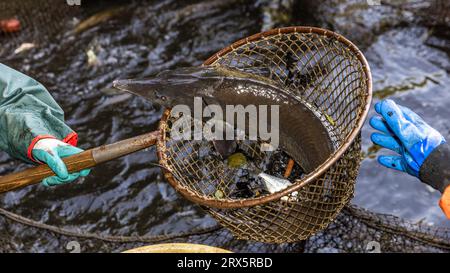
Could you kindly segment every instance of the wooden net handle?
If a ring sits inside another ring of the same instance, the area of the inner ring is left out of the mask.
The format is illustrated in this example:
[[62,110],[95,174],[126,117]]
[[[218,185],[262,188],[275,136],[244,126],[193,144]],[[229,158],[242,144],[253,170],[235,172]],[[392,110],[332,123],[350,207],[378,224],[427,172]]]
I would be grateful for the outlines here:
[[[123,156],[149,147],[155,144],[159,137],[159,131],[149,133],[145,134],[106,145],[101,146],[64,158],[63,160],[67,167],[69,173],[78,172],[84,169],[93,167],[101,163],[109,161]],[[6,192],[41,182],[45,178],[56,175],[47,165],[40,165],[35,167],[29,168],[23,171],[3,176],[0,177],[0,193]]]

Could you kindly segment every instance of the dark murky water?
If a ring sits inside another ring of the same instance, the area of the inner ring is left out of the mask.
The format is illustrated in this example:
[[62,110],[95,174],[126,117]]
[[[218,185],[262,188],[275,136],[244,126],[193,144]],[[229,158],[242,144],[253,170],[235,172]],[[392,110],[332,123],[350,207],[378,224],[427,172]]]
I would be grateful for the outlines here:
[[[73,20],[69,20],[58,35],[59,42],[35,48],[16,55],[9,53],[1,57],[0,61],[34,77],[46,86],[65,110],[68,124],[79,133],[81,147],[85,149],[155,130],[163,109],[137,97],[112,92],[110,88],[113,79],[144,77],[175,67],[198,65],[216,51],[236,40],[273,26],[306,24],[331,28],[347,36],[362,48],[371,66],[374,79],[375,102],[381,97],[390,97],[415,110],[450,141],[449,106],[450,99],[448,74],[450,70],[448,32],[416,24],[408,13],[403,14],[389,7],[369,7],[356,1],[328,1],[320,6],[299,0],[290,8],[269,9],[276,4],[269,1],[153,1],[115,2],[120,8],[107,20],[75,35],[68,32],[74,28]],[[154,147],[106,164],[94,170],[90,176],[73,184],[50,188],[37,185],[0,196],[1,206],[17,213],[49,224],[91,232],[120,235],[140,235],[179,232],[212,225],[214,221],[197,207],[182,198],[163,180],[159,168],[150,164],[157,161]],[[372,152],[362,163],[356,191],[355,203],[375,211],[389,213],[417,221],[423,219],[428,223],[450,226],[437,205],[440,194],[407,175],[382,168],[373,157],[385,151]],[[9,233],[23,234],[29,240],[16,248],[23,251],[65,251],[51,238],[41,237],[37,234],[9,229]],[[5,174],[25,168],[25,164],[11,159],[3,152],[0,156],[0,173]],[[97,5],[82,7],[80,19],[109,8],[101,2]],[[372,131],[367,124],[363,129],[363,151],[373,151],[369,137]],[[96,55],[89,66],[87,53]],[[290,1],[280,1],[289,7]]]

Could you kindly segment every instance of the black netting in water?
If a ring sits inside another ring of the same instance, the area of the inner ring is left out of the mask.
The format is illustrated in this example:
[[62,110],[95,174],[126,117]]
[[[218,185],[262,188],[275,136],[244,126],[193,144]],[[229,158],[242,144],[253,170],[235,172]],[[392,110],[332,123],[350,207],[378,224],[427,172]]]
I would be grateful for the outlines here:
[[80,252],[119,252],[146,245],[166,243],[195,243],[218,247],[237,252],[274,252],[279,253],[322,252],[450,252],[450,231],[447,229],[431,227],[421,224],[414,224],[391,215],[377,214],[353,205],[344,208],[343,210],[331,225],[323,231],[306,240],[297,243],[271,244],[235,239],[231,233],[219,225],[183,233],[138,237],[140,236],[111,236],[104,234],[90,234],[78,229],[68,230],[42,224],[13,214],[4,210],[0,211],[0,225],[6,228],[0,231],[0,252],[28,252],[40,249],[44,249],[49,252],[69,252],[68,245],[75,243],[80,245]]

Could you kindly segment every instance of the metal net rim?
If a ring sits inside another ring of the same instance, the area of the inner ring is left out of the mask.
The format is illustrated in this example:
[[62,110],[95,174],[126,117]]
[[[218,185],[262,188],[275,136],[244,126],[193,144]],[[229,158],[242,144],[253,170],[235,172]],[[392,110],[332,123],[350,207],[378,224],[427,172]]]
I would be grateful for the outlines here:
[[[285,189],[271,194],[249,199],[217,199],[205,196],[201,196],[196,192],[182,185],[177,180],[168,169],[163,168],[163,172],[166,179],[172,187],[190,201],[203,206],[222,209],[232,209],[257,206],[278,200],[284,196],[298,190],[319,178],[337,162],[351,146],[358,135],[365,121],[368,114],[372,99],[372,78],[370,68],[366,59],[357,46],[343,36],[332,31],[325,29],[315,27],[301,26],[293,26],[274,29],[267,31],[255,34],[237,41],[219,51],[206,60],[203,65],[207,66],[212,64],[226,54],[252,42],[276,35],[295,33],[311,33],[321,35],[327,38],[333,38],[342,43],[353,53],[361,64],[362,69],[365,74],[366,80],[365,104],[361,109],[363,110],[358,113],[358,121],[351,131],[345,138],[337,150],[324,162],[311,172]],[[162,133],[157,145],[157,150],[159,161],[162,166],[169,166],[165,150],[165,129],[167,125],[167,121],[170,115],[170,110],[166,110],[161,119],[159,129]]]

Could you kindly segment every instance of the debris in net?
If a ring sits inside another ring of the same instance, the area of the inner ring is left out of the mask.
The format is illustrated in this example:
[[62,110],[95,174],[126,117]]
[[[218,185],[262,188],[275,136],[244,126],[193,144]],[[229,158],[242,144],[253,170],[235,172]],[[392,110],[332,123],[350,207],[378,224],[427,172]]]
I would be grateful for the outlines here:
[[289,177],[292,172],[293,166],[294,168],[295,161],[293,159],[289,159],[286,169],[285,174],[284,172],[284,177],[287,178]]
[[329,123],[333,126],[335,126],[335,122],[333,118],[327,114],[325,112],[324,114]]
[[263,179],[265,186],[270,193],[273,193],[281,191],[288,187],[292,185],[292,184],[289,180],[280,178],[266,174],[267,173],[261,173],[257,176]]
[[264,194],[268,193],[264,186],[258,178],[257,180],[257,173],[260,172],[258,168],[256,168],[254,162],[250,162],[242,167],[236,170],[234,176],[235,188],[230,197],[233,198],[252,198],[260,196]]
[[298,163],[294,161],[294,166],[293,164],[292,169],[287,177],[285,176],[289,163],[291,159],[289,155],[283,151],[278,148],[268,159],[266,163],[267,165],[265,169],[267,174],[282,178],[283,177],[289,180],[300,179],[304,176],[304,171]]
[[[230,196],[232,198],[252,198],[273,193],[282,190],[291,185],[290,181],[301,178],[305,173],[298,163],[291,159],[289,155],[280,149],[270,152],[265,152],[255,155],[254,151],[259,151],[258,147],[246,141],[245,145],[241,143],[238,153],[234,154],[231,159],[228,159],[228,167],[234,168],[234,175],[232,179],[234,179],[235,187]],[[283,197],[282,201],[296,200],[298,193],[295,192],[288,196]],[[276,184],[272,186],[267,184]],[[287,174],[287,177],[283,177]],[[248,148],[253,146],[253,148]]]
[[235,153],[231,155],[230,155],[227,160],[227,165],[231,168],[239,168],[247,164],[247,160],[244,154],[240,153]]
[[199,159],[203,159],[208,157],[212,155],[210,154],[214,154],[211,148],[211,145],[207,142],[203,141],[199,143],[199,146],[197,151]]
[[221,199],[224,198],[224,194],[223,191],[219,190],[215,190],[217,191],[214,193],[214,195],[217,199]]
[[236,151],[236,147],[237,147],[236,141],[232,140],[214,140],[213,143],[214,147],[219,154],[224,158],[225,158],[231,155]]
[[249,182],[247,181],[240,181],[236,183],[236,189],[235,196],[239,198],[249,198],[255,196],[259,196],[260,193],[257,191],[253,192]]
[[[269,175],[265,173],[261,173],[257,176],[260,177],[263,181],[265,186],[270,193],[275,193],[283,190],[292,185],[292,184],[289,180]],[[280,200],[287,201],[295,200],[298,195],[298,192],[293,192],[288,196],[283,196]]]
[[261,150],[262,151],[273,151],[277,149],[272,145],[269,143],[264,142],[260,144]]

